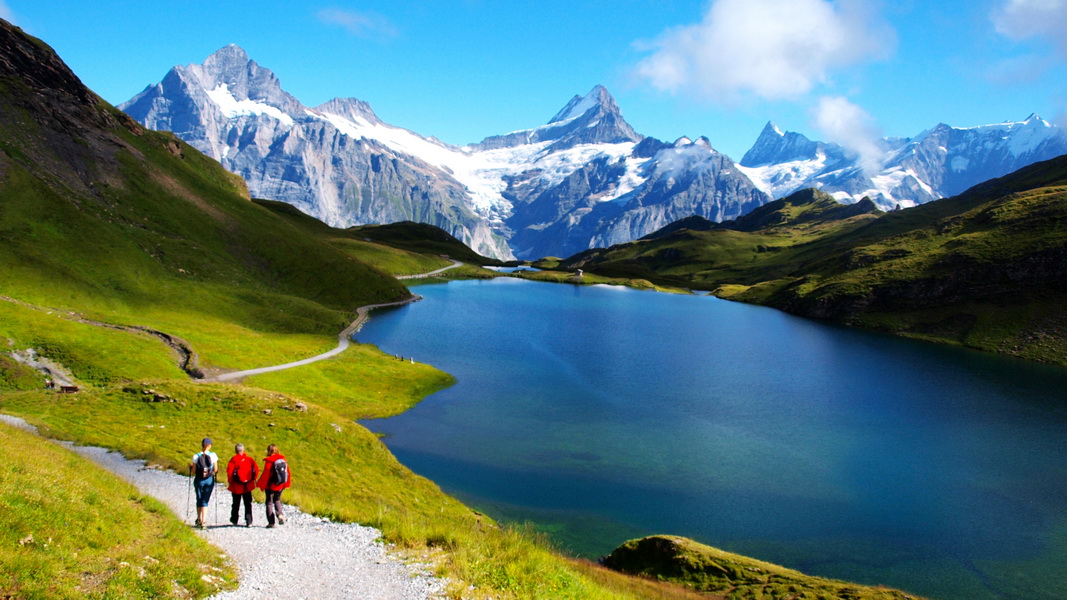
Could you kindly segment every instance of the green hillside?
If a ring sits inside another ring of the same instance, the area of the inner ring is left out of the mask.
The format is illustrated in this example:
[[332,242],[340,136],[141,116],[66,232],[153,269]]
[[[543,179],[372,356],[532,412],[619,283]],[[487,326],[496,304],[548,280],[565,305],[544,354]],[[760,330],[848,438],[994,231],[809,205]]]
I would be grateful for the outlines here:
[[769,204],[739,219],[706,230],[674,229],[628,244],[579,254],[563,262],[560,268],[581,268],[606,276],[643,278],[655,282],[708,290],[724,298],[772,306],[800,315],[831,320],[928,340],[959,344],[1045,362],[1067,363],[1067,226],[1067,157],[1060,157],[976,187],[959,196],[908,209],[882,214],[867,202],[844,207],[820,191],[806,190]]
[[357,226],[345,229],[334,228],[302,212],[298,208],[283,202],[256,199],[256,203],[264,207],[318,239],[322,240],[360,260],[392,275],[409,275],[428,272],[450,265],[452,258],[474,266],[503,264],[497,260],[479,255],[455,237],[436,226],[408,221],[393,224]]

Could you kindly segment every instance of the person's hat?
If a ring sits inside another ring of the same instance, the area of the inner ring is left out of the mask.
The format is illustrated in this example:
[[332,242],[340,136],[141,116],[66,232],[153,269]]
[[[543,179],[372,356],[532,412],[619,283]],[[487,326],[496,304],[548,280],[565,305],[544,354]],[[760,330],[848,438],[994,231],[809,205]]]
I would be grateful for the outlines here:
[[209,438],[204,438],[202,441],[202,445],[210,445],[212,444],[212,440]]

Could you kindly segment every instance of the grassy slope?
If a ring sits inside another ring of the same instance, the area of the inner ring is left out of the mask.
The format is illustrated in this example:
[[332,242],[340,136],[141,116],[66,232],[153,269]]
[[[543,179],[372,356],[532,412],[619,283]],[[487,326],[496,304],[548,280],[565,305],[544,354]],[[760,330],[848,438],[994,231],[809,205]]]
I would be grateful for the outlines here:
[[28,433],[0,423],[0,484],[5,492],[0,496],[0,598],[131,598],[189,596],[201,597],[234,586],[236,570],[154,499],[141,495],[133,486],[74,453]]
[[701,592],[717,592],[730,599],[795,600],[818,600],[834,598],[846,598],[852,600],[903,600],[913,597],[896,590],[876,587],[859,586],[845,582],[809,576],[793,570],[716,549],[685,538],[670,536],[653,536],[624,543],[605,559],[605,564],[620,571],[681,584]]
[[369,225],[340,229],[331,227],[303,213],[298,209],[286,203],[266,200],[256,200],[255,202],[284,218],[292,224],[361,260],[391,274],[408,275],[429,272],[452,264],[445,256],[476,266],[500,264],[500,261],[479,255],[457,239],[438,227],[409,221],[384,225]]
[[878,216],[871,214],[838,215],[825,219],[831,200],[817,196],[786,199],[768,207],[777,217],[758,220],[758,227],[744,227],[744,222],[706,231],[681,230],[659,237],[571,257],[563,266],[580,266],[604,275],[638,277],[657,282],[711,290],[721,297],[774,306],[801,315],[826,318],[928,340],[960,344],[1046,362],[1067,364],[1067,288],[1063,284],[1067,258],[1067,158],[1041,163],[976,188],[961,196]]

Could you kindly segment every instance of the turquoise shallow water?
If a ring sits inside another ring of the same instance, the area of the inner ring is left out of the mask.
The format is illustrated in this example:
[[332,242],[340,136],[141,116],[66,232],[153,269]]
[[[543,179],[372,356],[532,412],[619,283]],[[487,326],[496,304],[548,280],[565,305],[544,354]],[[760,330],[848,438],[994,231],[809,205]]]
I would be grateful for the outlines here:
[[821,575],[900,587],[919,594],[946,599],[1018,598],[1067,599],[1067,370],[823,324],[768,309],[700,297],[500,279],[418,287],[425,301],[374,315],[357,338],[451,372],[459,382],[396,418],[366,422],[407,466],[439,483],[447,491],[500,519],[533,521],[574,552],[589,556],[604,554],[625,539],[651,533],[672,533]]

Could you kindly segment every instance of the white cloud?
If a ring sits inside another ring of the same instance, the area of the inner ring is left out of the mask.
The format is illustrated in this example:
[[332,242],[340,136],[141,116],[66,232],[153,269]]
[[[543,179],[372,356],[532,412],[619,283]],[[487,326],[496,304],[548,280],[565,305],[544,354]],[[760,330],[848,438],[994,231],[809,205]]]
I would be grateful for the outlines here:
[[713,0],[702,22],[667,30],[657,39],[644,45],[653,53],[636,64],[635,75],[660,90],[691,95],[715,102],[733,103],[747,96],[773,100],[798,98],[828,80],[832,71],[869,60],[888,57],[895,46],[895,33],[871,8],[872,2],[853,0]]
[[880,172],[886,154],[882,134],[870,114],[844,97],[836,96],[823,96],[813,111],[813,125],[825,135],[827,140],[838,144],[856,155],[863,170],[869,176]]
[[350,33],[359,37],[393,37],[397,35],[397,31],[394,25],[386,18],[378,14],[357,12],[333,8],[319,10],[316,16],[321,22],[342,27]]
[[1017,41],[1032,38],[1045,38],[1052,42],[1063,56],[1067,56],[1067,0],[1007,0],[993,11],[992,20],[997,31],[1010,39]]

